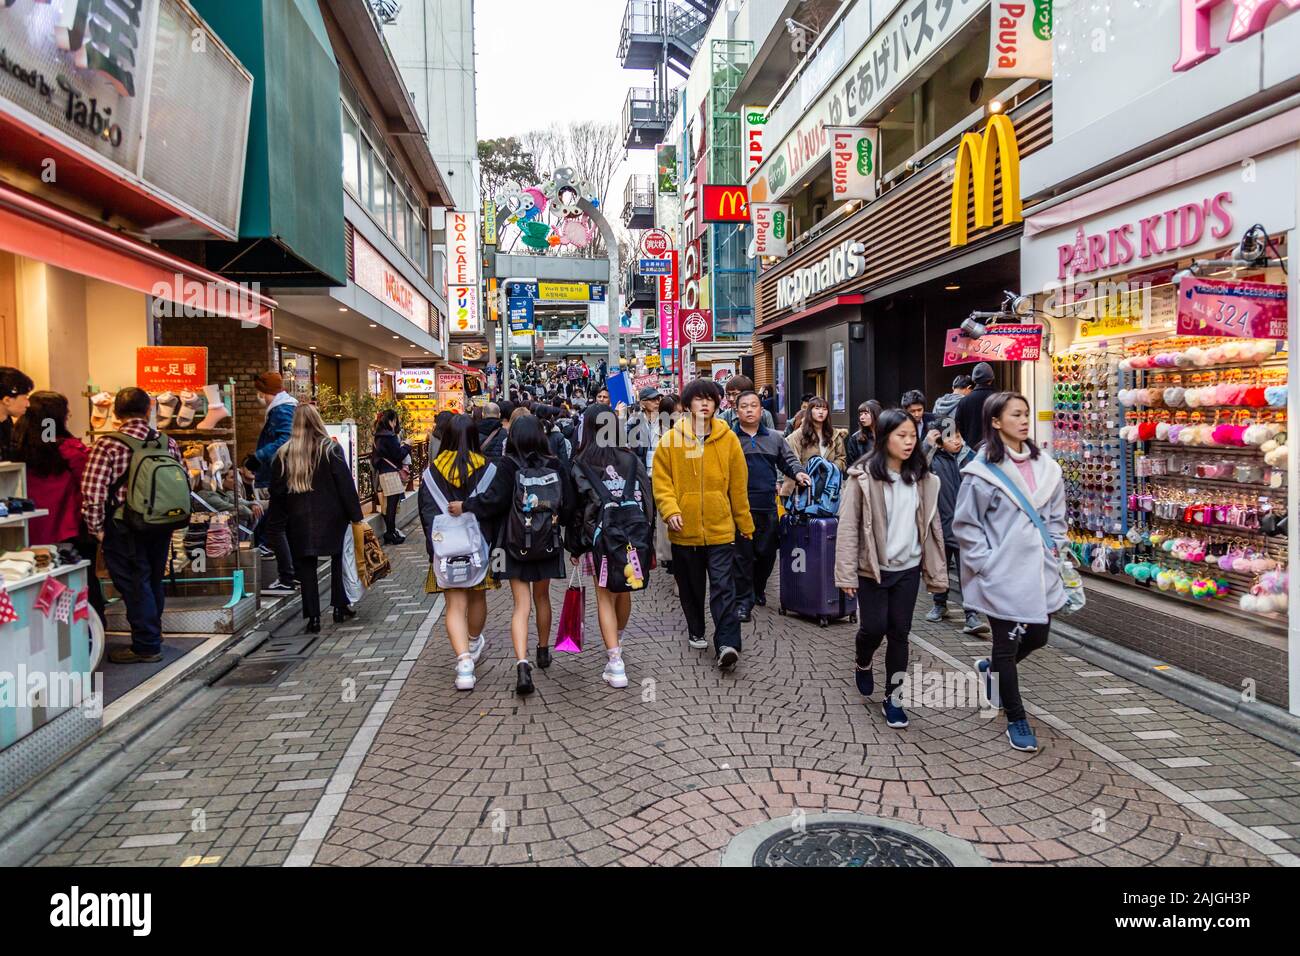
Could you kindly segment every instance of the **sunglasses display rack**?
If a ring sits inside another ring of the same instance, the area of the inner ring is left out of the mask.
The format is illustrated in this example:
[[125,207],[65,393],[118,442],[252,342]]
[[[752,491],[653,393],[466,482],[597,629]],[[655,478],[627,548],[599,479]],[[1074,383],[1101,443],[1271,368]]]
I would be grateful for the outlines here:
[[1067,497],[1067,523],[1076,552],[1087,567],[1094,559],[1093,549],[1122,538],[1127,529],[1124,503],[1131,457],[1118,434],[1123,422],[1123,409],[1119,403],[1119,365],[1125,353],[1117,348],[1101,346],[1087,349],[1076,349],[1053,356],[1053,426],[1050,452],[1062,468]]
[[1121,440],[1134,454],[1124,493],[1125,524],[1124,545],[1107,558],[1106,573],[1119,573],[1139,586],[1159,590],[1174,598],[1283,623],[1286,615],[1287,536],[1286,505],[1287,444],[1285,355],[1279,342],[1180,337],[1128,344],[1120,366]]

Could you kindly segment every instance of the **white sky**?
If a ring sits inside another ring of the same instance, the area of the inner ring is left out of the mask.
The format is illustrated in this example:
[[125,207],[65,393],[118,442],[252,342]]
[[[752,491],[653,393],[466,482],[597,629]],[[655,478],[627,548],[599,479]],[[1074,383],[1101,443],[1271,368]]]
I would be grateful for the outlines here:
[[[651,86],[652,73],[623,70],[617,58],[620,31],[626,3],[622,0],[475,0],[476,79],[478,135],[481,140],[521,134],[530,130],[574,121],[595,120],[621,122],[623,105],[630,86]],[[654,149],[632,150],[613,176],[608,201],[615,216],[621,216],[624,184],[631,173],[655,173]]]

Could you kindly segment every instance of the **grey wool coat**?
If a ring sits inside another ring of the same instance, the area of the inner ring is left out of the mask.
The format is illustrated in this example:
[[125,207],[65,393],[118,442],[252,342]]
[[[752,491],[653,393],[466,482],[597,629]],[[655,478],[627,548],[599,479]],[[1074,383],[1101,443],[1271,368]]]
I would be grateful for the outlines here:
[[[1048,551],[1039,531],[1001,479],[991,472],[983,450],[961,470],[965,478],[961,485],[951,529],[960,549],[963,605],[965,609],[1001,619],[1029,624],[1044,623],[1067,603],[1056,557]],[[1036,490],[1031,493],[1015,463],[1007,458],[998,466],[1038,511],[1058,548],[1067,547],[1066,495],[1060,467],[1043,451],[1033,463]]]

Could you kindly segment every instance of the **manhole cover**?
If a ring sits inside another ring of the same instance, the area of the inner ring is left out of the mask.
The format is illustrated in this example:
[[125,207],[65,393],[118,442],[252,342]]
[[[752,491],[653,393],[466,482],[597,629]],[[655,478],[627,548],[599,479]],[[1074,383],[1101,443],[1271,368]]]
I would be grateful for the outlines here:
[[213,687],[257,686],[271,684],[281,679],[288,671],[301,662],[301,658],[277,658],[252,661],[246,659],[214,683]]
[[723,866],[764,867],[936,867],[987,866],[987,862],[971,844],[932,830],[898,821],[857,814],[817,814],[804,817],[786,816],[744,830],[729,843],[722,860]]

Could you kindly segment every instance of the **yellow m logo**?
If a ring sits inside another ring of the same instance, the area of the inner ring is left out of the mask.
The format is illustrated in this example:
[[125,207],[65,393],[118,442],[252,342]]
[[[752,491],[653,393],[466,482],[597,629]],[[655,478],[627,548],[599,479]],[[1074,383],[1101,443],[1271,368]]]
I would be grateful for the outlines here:
[[968,179],[974,194],[974,224],[977,229],[993,226],[994,186],[995,181],[994,150],[1001,173],[1002,209],[1002,224],[1007,225],[1022,221],[1019,179],[1019,151],[1014,126],[1007,116],[999,114],[991,117],[983,133],[965,133],[960,142],[955,164],[950,213],[950,246],[961,246],[968,242],[967,218],[968,214]]
[[744,191],[732,190],[723,193],[719,201],[719,212],[724,216],[735,216],[744,214],[747,206],[746,197]]

